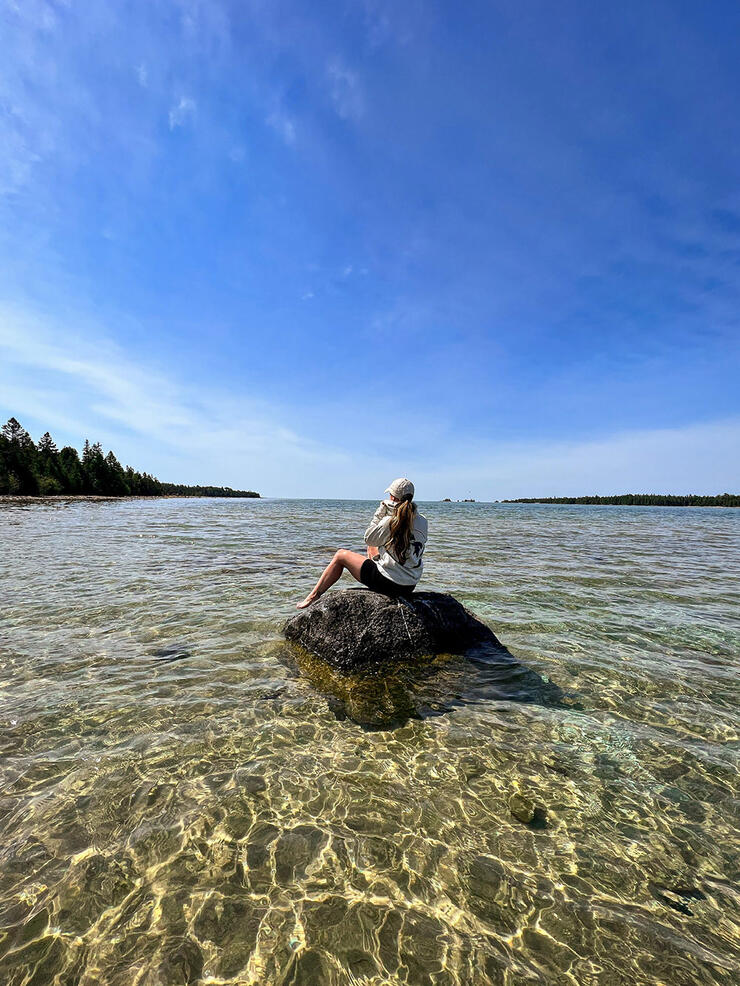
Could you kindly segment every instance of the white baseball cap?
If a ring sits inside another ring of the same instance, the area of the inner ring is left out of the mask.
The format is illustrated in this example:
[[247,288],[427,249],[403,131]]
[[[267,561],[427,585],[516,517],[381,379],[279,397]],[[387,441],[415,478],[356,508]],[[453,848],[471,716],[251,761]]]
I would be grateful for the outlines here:
[[415,490],[414,485],[408,478],[396,478],[385,491],[400,500],[407,498],[413,498]]

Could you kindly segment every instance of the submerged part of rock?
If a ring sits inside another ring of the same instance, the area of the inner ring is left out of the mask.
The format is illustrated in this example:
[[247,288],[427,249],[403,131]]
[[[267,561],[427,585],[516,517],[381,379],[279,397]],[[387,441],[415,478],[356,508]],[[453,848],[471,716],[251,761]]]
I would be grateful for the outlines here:
[[401,661],[442,653],[461,654],[482,646],[499,650],[513,661],[491,630],[449,594],[422,591],[414,593],[410,600],[392,599],[369,590],[357,588],[329,592],[318,601],[289,620],[283,629],[286,638],[297,643],[338,670],[347,673],[373,667],[390,660]]

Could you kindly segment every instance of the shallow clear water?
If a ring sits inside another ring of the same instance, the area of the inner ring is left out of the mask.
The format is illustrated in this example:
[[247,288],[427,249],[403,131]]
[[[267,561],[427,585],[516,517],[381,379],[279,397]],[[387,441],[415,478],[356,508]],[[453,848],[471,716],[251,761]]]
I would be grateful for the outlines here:
[[[442,658],[371,684],[347,681],[294,654],[281,639],[280,627],[338,545],[358,549],[373,503],[317,501],[140,501],[0,506],[0,756],[0,982],[10,984],[304,983],[309,984],[737,984],[739,936],[738,837],[740,718],[738,699],[740,511],[430,503],[425,587],[450,590],[489,624],[525,669],[512,684],[465,658]],[[530,824],[520,805],[541,809]]]

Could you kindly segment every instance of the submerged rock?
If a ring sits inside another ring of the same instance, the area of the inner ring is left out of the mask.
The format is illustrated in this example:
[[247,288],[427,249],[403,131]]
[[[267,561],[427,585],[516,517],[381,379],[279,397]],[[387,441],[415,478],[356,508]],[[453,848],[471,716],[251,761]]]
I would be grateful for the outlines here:
[[547,810],[544,806],[534,801],[531,796],[515,792],[509,799],[509,808],[512,816],[522,823],[532,828],[541,829],[548,827]]
[[408,600],[393,599],[369,590],[357,588],[331,591],[287,621],[283,631],[287,639],[297,643],[335,668],[345,673],[380,664],[389,660],[400,661],[443,653],[462,654],[473,648],[485,646],[505,650],[492,631],[449,594],[423,591],[417,592]]

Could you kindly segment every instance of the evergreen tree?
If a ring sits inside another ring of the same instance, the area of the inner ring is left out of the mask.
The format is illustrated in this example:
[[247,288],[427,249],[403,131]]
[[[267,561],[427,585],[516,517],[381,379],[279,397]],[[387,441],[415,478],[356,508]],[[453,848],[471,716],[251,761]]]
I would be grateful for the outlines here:
[[41,454],[49,456],[50,455],[56,455],[58,451],[57,447],[48,431],[41,437],[38,443],[38,450]]
[[68,493],[74,495],[78,495],[83,492],[84,484],[84,477],[81,463],[77,450],[69,446],[65,446],[59,454],[59,463],[61,480],[64,493]]
[[124,496],[128,495],[155,496],[163,495],[233,497],[243,496],[256,497],[260,495],[249,491],[236,491],[228,488],[163,484],[149,473],[141,473],[128,466],[124,469],[112,451],[104,455],[100,442],[91,443],[86,438],[81,459],[76,449],[66,445],[60,452],[48,431],[39,439],[38,446],[14,416],[0,430],[0,494],[35,495],[48,495],[59,493],[72,495],[91,494],[106,496]]
[[11,491],[10,465],[10,444],[3,430],[0,433],[0,494],[7,494],[15,490]]
[[48,430],[39,441],[38,445],[37,466],[37,480],[40,495],[53,495],[63,492],[63,483],[60,470],[57,447]]
[[125,476],[130,495],[140,495],[140,475],[128,465],[125,470]]
[[86,439],[83,454],[82,461],[84,481],[84,492],[93,495],[105,495],[107,483],[107,469],[100,442],[95,442],[92,446]]
[[28,450],[34,445],[30,435],[20,424],[14,417],[11,417],[7,423],[3,426],[2,431],[3,436],[12,444],[23,450]]
[[0,467],[0,478],[3,483],[4,492],[15,494],[27,493],[34,496],[38,491],[36,448],[30,435],[15,418],[11,417],[3,427],[1,432],[2,442],[0,449],[2,460]]
[[105,458],[107,473],[106,482],[107,486],[106,493],[113,496],[124,496],[128,495],[130,491],[123,468],[111,450]]

